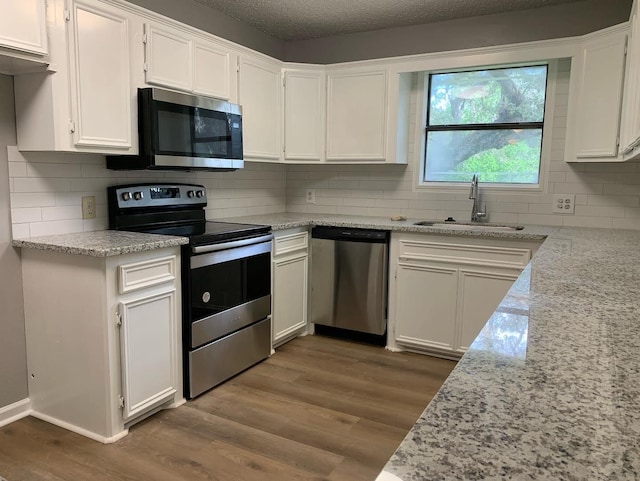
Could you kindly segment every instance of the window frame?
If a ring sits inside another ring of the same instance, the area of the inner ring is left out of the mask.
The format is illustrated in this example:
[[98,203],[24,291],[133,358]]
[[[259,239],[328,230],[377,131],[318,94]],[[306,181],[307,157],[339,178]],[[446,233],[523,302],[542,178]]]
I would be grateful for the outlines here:
[[424,180],[426,156],[426,145],[429,102],[430,74],[465,72],[506,68],[547,65],[547,78],[542,135],[541,155],[538,182],[537,184],[495,183],[483,183],[480,177],[480,182],[484,191],[488,193],[548,193],[548,179],[553,137],[553,127],[555,112],[557,71],[558,59],[513,63],[471,66],[460,68],[447,68],[417,72],[415,126],[413,134],[416,141],[414,142],[415,176],[414,191],[426,191],[460,193],[468,191],[468,182],[437,182]]

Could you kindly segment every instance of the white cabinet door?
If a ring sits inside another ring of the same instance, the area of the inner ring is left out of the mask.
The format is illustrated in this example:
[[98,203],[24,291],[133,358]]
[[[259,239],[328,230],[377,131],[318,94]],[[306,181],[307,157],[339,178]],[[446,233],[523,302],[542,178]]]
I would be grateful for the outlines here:
[[459,352],[464,353],[494,312],[518,276],[517,274],[509,274],[476,269],[462,268],[459,271],[458,300],[458,321],[459,329],[456,348]]
[[174,372],[176,345],[175,328],[178,324],[175,288],[163,292],[119,303],[119,311],[121,322],[121,371],[123,383],[124,410],[123,417],[128,420],[170,399],[176,392]]
[[190,91],[192,87],[192,40],[175,29],[150,23],[146,23],[145,28],[146,37],[145,60],[145,80],[147,84],[164,86],[186,91]]
[[620,142],[620,150],[625,157],[629,158],[633,158],[640,154],[640,17],[638,14],[638,4],[636,0],[633,5],[630,20],[631,30],[628,42],[623,105]]
[[571,78],[567,134],[566,161],[571,162],[619,161],[618,151],[625,57],[626,31],[614,31],[613,33],[595,34],[584,41],[581,55],[574,59],[571,71]]
[[286,71],[285,76],[284,99],[284,136],[285,152],[284,159],[289,160],[314,160],[319,161],[324,158],[325,104],[325,77],[324,72],[313,71]]
[[43,55],[47,53],[46,16],[46,0],[2,0],[0,16],[0,46],[25,52]]
[[256,58],[243,55],[240,59],[239,86],[238,97],[243,109],[243,138],[245,159],[254,160],[266,160],[276,161],[280,160],[282,155],[281,116],[281,63],[260,58]]
[[305,327],[307,323],[307,302],[308,256],[306,251],[299,254],[274,260],[273,265],[273,310],[272,314],[273,332],[273,340],[274,344],[290,336]]
[[327,125],[326,156],[327,160],[377,160],[384,161],[386,156],[387,100],[387,74],[386,69],[366,72],[348,73],[331,72],[327,77]]
[[94,0],[77,0],[73,2],[71,25],[71,41],[69,45],[70,58],[72,121],[70,128],[76,147],[102,147],[127,150],[132,147],[132,126],[130,62],[129,18],[125,12]]
[[456,325],[456,303],[458,284],[458,275],[457,268],[420,264],[413,264],[409,262],[400,262],[398,266],[396,286],[395,335],[397,341],[430,350],[450,352],[454,350],[454,345]]
[[193,92],[199,94],[229,100],[231,99],[230,78],[231,80],[231,54],[229,50],[202,42],[196,42],[194,45],[194,51]]

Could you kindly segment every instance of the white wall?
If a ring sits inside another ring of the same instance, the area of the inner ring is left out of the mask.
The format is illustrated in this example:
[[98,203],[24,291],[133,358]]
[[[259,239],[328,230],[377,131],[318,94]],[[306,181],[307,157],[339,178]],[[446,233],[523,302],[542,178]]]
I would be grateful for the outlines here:
[[27,373],[22,284],[22,276],[19,251],[11,246],[11,234],[9,193],[7,187],[9,180],[6,155],[6,145],[16,143],[15,121],[12,78],[0,74],[0,408],[28,397]]
[[[490,222],[640,229],[640,163],[588,164],[569,164],[563,161],[568,97],[570,61],[564,60],[559,63],[555,102],[547,194],[502,194],[484,195]],[[459,193],[427,192],[414,190],[416,164],[404,166],[390,165],[370,166],[347,165],[343,166],[287,166],[287,210],[291,212],[327,213],[382,216],[403,215],[413,218],[430,219],[442,219],[451,216],[458,220],[469,220],[472,203],[468,198],[468,190],[464,189]],[[552,193],[576,194],[576,215],[551,214]],[[305,189],[316,189],[316,204],[305,204]],[[410,147],[410,158],[414,158],[416,142],[413,138]]]
[[[141,182],[188,182],[202,184],[207,188],[208,201],[207,218],[212,219],[224,217],[272,213],[285,211],[285,189],[286,175],[284,166],[269,164],[247,164],[246,168],[235,172],[186,172],[164,173],[106,170],[104,156],[79,154],[20,152],[14,147],[8,147],[13,236],[17,238],[107,229],[108,225],[106,198],[106,187],[113,185]],[[81,200],[82,196],[95,196],[97,218],[92,220],[82,220]]]

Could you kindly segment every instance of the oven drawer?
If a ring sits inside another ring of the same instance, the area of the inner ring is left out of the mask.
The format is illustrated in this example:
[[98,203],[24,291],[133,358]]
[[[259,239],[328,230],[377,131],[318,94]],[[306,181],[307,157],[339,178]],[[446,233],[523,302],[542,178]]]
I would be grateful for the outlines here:
[[191,327],[191,343],[190,348],[195,348],[238,330],[258,320],[263,319],[269,315],[271,311],[271,295],[265,296],[194,322]]
[[188,397],[192,398],[221,383],[240,372],[248,368],[269,356],[271,352],[271,320],[268,318],[261,321],[189,353],[189,374]]

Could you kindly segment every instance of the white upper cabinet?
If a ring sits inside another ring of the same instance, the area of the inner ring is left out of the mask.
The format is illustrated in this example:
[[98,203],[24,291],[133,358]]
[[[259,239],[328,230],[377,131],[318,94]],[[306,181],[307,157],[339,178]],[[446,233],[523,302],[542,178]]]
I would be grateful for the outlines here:
[[0,46],[24,52],[42,55],[47,54],[46,15],[46,0],[3,0],[1,9],[0,22]]
[[79,147],[111,147],[115,149],[130,150],[133,141],[131,93],[130,59],[129,18],[124,12],[94,1],[77,0],[72,3],[71,19],[69,25],[72,40],[69,45],[72,116],[72,124],[69,129],[73,135],[73,143]]
[[137,17],[125,10],[98,0],[49,0],[50,61],[55,68],[55,72],[17,75],[14,81],[18,146],[19,150],[75,151],[117,154],[137,154],[137,127],[135,123],[136,101],[131,82],[132,37],[140,33],[142,25]]
[[232,65],[232,62],[235,58],[228,49],[216,45],[212,42],[208,43],[194,42],[193,92],[200,94],[230,100],[232,99],[231,84],[232,71],[235,76],[235,61]]
[[336,70],[328,73],[327,78],[327,123],[326,160],[357,160],[386,161],[387,121],[387,102],[388,86],[386,69],[363,71]]
[[638,2],[634,1],[631,13],[630,25],[631,29],[628,42],[627,51],[627,60],[625,76],[625,87],[623,104],[621,134],[620,137],[620,150],[622,155],[625,160],[636,157],[640,155],[640,18],[638,14]]
[[625,59],[625,50],[627,31],[626,27],[614,27],[586,36],[579,56],[572,60],[567,128],[565,160],[569,162],[602,162],[623,160],[618,154]]
[[281,160],[283,149],[281,130],[282,108],[281,100],[282,82],[281,71],[282,63],[266,57],[249,56],[244,54],[240,56],[239,69],[238,100],[243,109],[243,139],[245,159],[264,161],[277,161]]
[[284,140],[285,150],[284,157],[286,161],[304,160],[313,161],[319,161],[324,159],[325,105],[326,95],[324,70],[286,70],[285,74],[284,95]]
[[212,41],[197,37],[174,27],[148,22],[145,26],[145,80],[147,84],[154,85],[227,100],[234,100],[231,87],[235,64],[231,64],[235,59],[230,50]]
[[151,23],[145,24],[146,44],[145,80],[148,84],[168,87],[188,91],[192,89],[192,41],[185,36],[180,35],[176,29],[156,25]]

